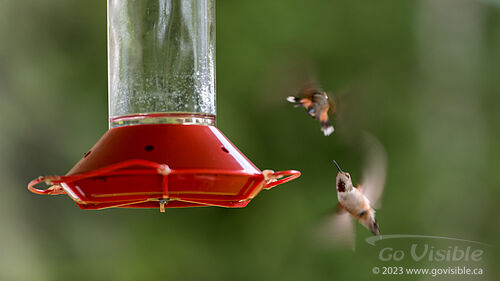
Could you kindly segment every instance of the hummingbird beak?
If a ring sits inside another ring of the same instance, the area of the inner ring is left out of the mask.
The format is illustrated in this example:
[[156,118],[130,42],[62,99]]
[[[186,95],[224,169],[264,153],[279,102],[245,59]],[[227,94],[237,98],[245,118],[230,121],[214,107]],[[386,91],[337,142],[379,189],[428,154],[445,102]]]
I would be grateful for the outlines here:
[[343,172],[336,161],[334,159],[333,161],[338,171],[343,173]]

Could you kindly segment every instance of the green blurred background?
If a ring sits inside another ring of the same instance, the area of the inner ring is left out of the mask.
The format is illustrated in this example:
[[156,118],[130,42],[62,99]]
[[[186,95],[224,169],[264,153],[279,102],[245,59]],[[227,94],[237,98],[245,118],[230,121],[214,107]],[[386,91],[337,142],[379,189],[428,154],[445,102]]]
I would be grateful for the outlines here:
[[[347,249],[319,247],[309,237],[311,232],[336,203],[332,159],[336,159],[356,180],[361,178],[363,159],[359,131],[369,131],[380,139],[388,152],[388,173],[383,205],[376,213],[383,233],[437,235],[491,243],[488,257],[481,265],[486,271],[485,280],[500,280],[497,244],[500,231],[497,201],[500,197],[500,142],[500,2],[471,0],[370,1],[268,0],[240,1],[217,0],[217,96],[218,126],[234,144],[261,169],[299,169],[303,177],[278,188],[263,192],[244,209],[205,208],[191,209],[169,209],[164,215],[155,210],[114,209],[97,211],[82,211],[66,196],[46,197],[32,194],[26,190],[27,182],[40,175],[65,174],[100,137],[107,127],[106,1],[25,0],[0,2],[0,177],[2,184],[0,200],[0,280],[353,280],[394,279],[398,277],[371,274],[372,266],[383,265],[378,259],[378,249],[363,242],[370,233],[357,224],[357,252]],[[318,123],[285,102],[285,97],[314,79],[334,96],[340,96],[339,112],[334,122],[337,130],[328,138],[321,134]],[[440,279],[473,279],[478,277],[441,276]],[[412,280],[434,279],[428,276],[404,276]]]

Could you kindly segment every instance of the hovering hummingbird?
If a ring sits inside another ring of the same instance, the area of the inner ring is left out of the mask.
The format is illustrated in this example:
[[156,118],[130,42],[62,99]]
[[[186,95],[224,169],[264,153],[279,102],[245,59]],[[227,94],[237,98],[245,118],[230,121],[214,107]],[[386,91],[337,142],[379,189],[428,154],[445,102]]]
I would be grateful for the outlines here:
[[335,160],[333,161],[337,169],[336,183],[338,202],[337,209],[337,213],[340,214],[347,212],[367,228],[375,235],[380,235],[379,226],[375,219],[375,211],[372,207],[370,201],[362,192],[362,186],[354,187],[349,173],[343,171]]
[[335,102],[330,100],[326,92],[321,89],[313,87],[307,87],[299,93],[299,96],[291,96],[287,97],[287,100],[295,105],[295,107],[304,107],[308,115],[321,122],[321,131],[327,136],[333,133],[334,129],[329,120],[329,112],[333,113],[335,110]]
[[319,230],[317,238],[321,241],[330,244],[339,244],[339,242],[351,245],[354,250],[355,237],[354,232],[353,217],[374,234],[380,235],[379,225],[375,219],[375,212],[374,208],[380,207],[380,198],[382,194],[385,182],[386,170],[386,155],[385,150],[378,140],[370,134],[365,133],[363,138],[367,151],[365,165],[363,172],[363,178],[360,185],[354,186],[350,174],[342,170],[336,161],[333,161],[337,169],[336,182],[336,186],[338,202],[335,212],[328,217]]

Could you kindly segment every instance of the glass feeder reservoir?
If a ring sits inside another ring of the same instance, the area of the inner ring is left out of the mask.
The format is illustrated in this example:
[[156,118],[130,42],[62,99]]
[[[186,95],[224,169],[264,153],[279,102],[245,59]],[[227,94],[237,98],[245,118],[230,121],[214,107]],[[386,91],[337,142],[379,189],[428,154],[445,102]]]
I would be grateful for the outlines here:
[[[263,189],[267,189],[300,176],[298,171],[275,172],[269,169],[262,172],[241,153],[215,126],[216,116],[215,71],[215,0],[172,0],[160,1],[138,0],[134,1],[108,0],[108,39],[109,129],[103,136],[65,176],[52,176],[40,177],[30,182],[28,187],[32,192],[40,194],[67,194],[83,209],[98,209],[114,207],[141,208],[159,208],[162,212],[168,207],[220,206],[225,207],[244,207]],[[35,186],[44,182],[50,187],[46,189],[39,189]]]
[[124,125],[158,123],[215,125],[216,106],[215,83],[215,1],[199,0],[139,1],[108,0],[109,111],[111,128]]

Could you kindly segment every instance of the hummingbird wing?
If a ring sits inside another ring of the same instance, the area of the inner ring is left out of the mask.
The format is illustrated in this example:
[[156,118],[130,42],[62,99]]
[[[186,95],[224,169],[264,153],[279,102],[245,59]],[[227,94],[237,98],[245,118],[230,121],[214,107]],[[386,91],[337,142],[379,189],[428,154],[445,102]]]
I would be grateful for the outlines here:
[[329,106],[329,111],[332,115],[336,113],[336,108],[338,101],[338,97],[333,97],[335,98],[329,98],[329,102],[328,100]]
[[315,239],[318,244],[323,247],[328,247],[343,248],[347,247],[352,249],[354,252],[355,248],[355,229],[353,219],[349,213],[345,210],[341,204],[338,204],[335,212],[326,217],[317,230],[315,234]]
[[381,203],[380,199],[382,195],[385,183],[387,162],[386,152],[383,146],[375,136],[367,132],[363,132],[363,140],[366,152],[365,165],[363,172],[363,178],[361,184],[363,193],[370,202],[372,206],[376,208],[380,207]]

